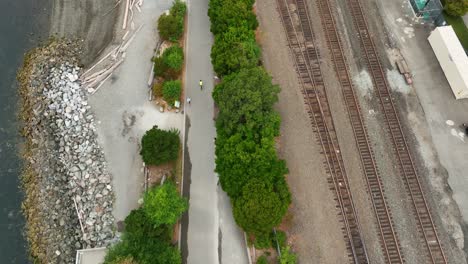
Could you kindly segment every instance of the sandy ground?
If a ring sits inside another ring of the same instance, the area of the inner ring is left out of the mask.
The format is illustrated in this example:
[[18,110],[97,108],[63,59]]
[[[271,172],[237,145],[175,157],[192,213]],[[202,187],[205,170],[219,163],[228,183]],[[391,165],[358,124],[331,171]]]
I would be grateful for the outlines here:
[[127,50],[125,60],[110,79],[102,86],[98,92],[90,97],[90,103],[96,115],[98,122],[97,128],[100,142],[104,150],[110,171],[113,176],[113,182],[116,199],[114,207],[114,215],[117,221],[123,221],[130,211],[138,206],[137,202],[141,195],[143,184],[143,163],[139,154],[139,143],[145,131],[156,125],[163,129],[176,128],[182,131],[183,121],[183,115],[179,113],[160,113],[154,103],[148,101],[148,88],[147,84],[151,67],[151,58],[158,39],[155,24],[160,14],[170,6],[170,0],[165,1],[144,1],[141,14],[137,13],[134,20],[136,27],[143,24],[143,27]]
[[335,207],[335,203],[327,181],[328,176],[325,172],[323,163],[325,158],[320,153],[321,149],[315,138],[308,115],[304,107],[304,103],[296,73],[289,52],[286,39],[275,4],[265,0],[258,0],[257,5],[257,13],[260,24],[260,43],[263,49],[263,61],[268,71],[272,74],[274,81],[282,87],[279,102],[277,106],[282,118],[280,145],[280,156],[286,160],[290,171],[288,179],[293,199],[290,211],[293,216],[288,234],[295,250],[299,254],[299,263],[348,263],[346,247],[341,229],[342,225],[339,221]]
[[80,38],[84,40],[84,53],[81,61],[86,65],[92,62],[99,53],[112,41],[113,37],[115,23],[117,19],[118,14],[122,9],[120,5],[115,8],[116,0],[53,0],[52,4],[51,25],[50,34],[62,37]]
[[[209,30],[210,23],[207,16],[208,0],[189,1],[188,16],[188,29],[186,59],[186,96],[191,97],[191,105],[186,108],[187,120],[185,163],[184,182],[184,194],[189,197],[190,204],[188,214],[184,218],[182,240],[183,263],[198,264],[230,263],[243,264],[248,263],[245,244],[242,232],[235,224],[229,199],[219,186],[217,176],[214,172],[215,165],[214,160],[214,138],[216,133],[213,118],[213,112],[214,103],[211,95],[214,77],[210,57],[210,53],[213,37]],[[202,92],[197,84],[201,78],[204,82],[204,87]]]

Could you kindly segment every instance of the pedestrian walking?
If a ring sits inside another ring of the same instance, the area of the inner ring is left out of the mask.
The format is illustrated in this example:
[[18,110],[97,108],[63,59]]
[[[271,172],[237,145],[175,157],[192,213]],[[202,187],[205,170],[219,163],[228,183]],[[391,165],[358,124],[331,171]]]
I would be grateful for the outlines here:
[[189,97],[187,97],[187,102],[190,106],[191,100],[191,98]]

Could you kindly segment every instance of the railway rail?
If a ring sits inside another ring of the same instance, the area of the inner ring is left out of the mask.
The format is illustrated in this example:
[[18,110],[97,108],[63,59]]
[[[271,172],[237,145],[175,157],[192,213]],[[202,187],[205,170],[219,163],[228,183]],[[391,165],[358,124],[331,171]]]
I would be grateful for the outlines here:
[[406,190],[412,202],[415,216],[421,234],[428,252],[427,256],[430,263],[448,263],[437,232],[421,183],[402,128],[389,88],[386,77],[381,64],[375,44],[371,37],[361,4],[359,0],[347,0],[350,12],[361,43],[361,48],[365,57],[368,68],[371,74],[373,83],[377,91],[382,107],[385,119],[398,161],[400,172],[404,180],[406,186]]
[[[276,0],[282,22],[287,38],[290,50],[294,59],[295,68],[298,74],[309,116],[314,127],[319,142],[325,157],[325,168],[330,176],[328,180],[330,184],[330,188],[334,191],[339,213],[342,217],[343,226],[343,231],[349,253],[350,260],[354,263],[369,263],[365,245],[362,237],[359,223],[342,158],[328,102],[328,99],[324,84],[322,72],[320,66],[320,56],[314,42],[314,37],[307,9],[297,8],[299,4],[306,4],[301,0]],[[292,18],[297,16],[299,19],[298,23]],[[292,9],[289,4],[293,4],[297,7]]]
[[[384,187],[381,181],[373,150],[370,143],[366,127],[364,123],[360,108],[351,79],[346,58],[333,15],[329,0],[316,0],[329,50],[331,55],[337,77],[340,83],[342,92],[344,98],[360,157],[372,203],[377,222],[378,232],[380,236],[381,247],[386,263],[404,263],[404,258],[400,249],[401,247],[397,234],[395,230],[391,212],[387,204],[386,198],[384,194]],[[307,5],[304,3],[296,8],[307,10]],[[305,0],[298,0],[299,3]]]

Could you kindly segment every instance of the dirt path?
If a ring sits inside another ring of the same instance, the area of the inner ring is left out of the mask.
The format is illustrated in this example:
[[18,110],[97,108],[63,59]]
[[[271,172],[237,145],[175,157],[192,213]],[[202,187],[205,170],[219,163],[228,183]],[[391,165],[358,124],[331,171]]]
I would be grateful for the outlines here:
[[298,254],[300,263],[348,263],[347,253],[337,214],[333,197],[327,182],[328,175],[325,173],[323,163],[325,158],[320,153],[321,149],[317,143],[307,114],[294,67],[288,50],[287,43],[275,4],[270,1],[260,0],[257,3],[257,13],[260,24],[260,43],[263,49],[263,59],[267,70],[272,74],[275,83],[281,84],[282,89],[277,107],[281,115],[282,120],[281,131],[280,154],[282,158],[286,159],[290,172],[288,177],[288,181],[293,197],[293,206],[290,211],[293,216],[290,226],[289,235],[294,245],[294,249]]

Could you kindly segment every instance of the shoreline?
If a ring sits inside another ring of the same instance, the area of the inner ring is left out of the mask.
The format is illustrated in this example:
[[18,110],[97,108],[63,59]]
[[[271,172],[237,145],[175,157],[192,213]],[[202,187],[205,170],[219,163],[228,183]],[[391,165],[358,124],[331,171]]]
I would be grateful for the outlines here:
[[[34,262],[47,263],[74,263],[75,254],[78,249],[107,245],[114,236],[114,223],[112,214],[113,194],[109,173],[104,179],[87,175],[93,182],[89,188],[72,179],[83,172],[72,171],[63,164],[57,164],[65,157],[56,151],[63,151],[76,147],[72,143],[62,142],[57,143],[57,137],[37,111],[40,105],[44,106],[51,102],[31,89],[37,84],[43,89],[45,85],[41,80],[50,79],[50,73],[43,72],[39,81],[33,80],[38,65],[47,66],[71,63],[64,70],[79,71],[76,66],[88,65],[97,59],[104,49],[110,46],[116,31],[116,22],[121,17],[120,6],[116,6],[110,13],[108,7],[116,3],[112,0],[105,0],[96,5],[94,0],[88,0],[77,9],[73,1],[52,0],[52,9],[49,18],[49,36],[82,40],[77,43],[66,42],[64,50],[55,54],[48,49],[61,41],[49,40],[25,54],[23,64],[18,71],[20,109],[18,115],[24,144],[19,152],[23,163],[20,181],[24,196],[21,207],[26,221],[24,229],[29,258]],[[87,199],[96,201],[105,198],[104,207],[87,208],[85,203],[79,201],[77,206],[77,199]],[[98,162],[107,170],[103,153],[98,143],[96,143]],[[90,238],[80,234],[85,228],[90,228]],[[99,230],[94,230],[95,221],[102,221]],[[61,198],[75,192],[74,198],[70,200]],[[77,211],[82,213],[83,223],[79,223]],[[107,12],[105,22],[101,24],[103,12]],[[89,128],[95,130],[91,120]],[[49,170],[58,170],[59,174],[55,174]],[[80,46],[82,52],[78,52],[78,48],[75,44]],[[82,94],[86,104],[87,95]],[[85,138],[87,142],[93,137],[90,133],[90,138]],[[59,156],[50,156],[50,152],[55,154]],[[94,140],[98,137],[94,131]],[[101,192],[94,192],[97,188]],[[89,15],[90,9],[93,15]],[[38,129],[42,126],[42,132]],[[68,144],[71,146],[59,146]],[[67,51],[68,46],[72,49]],[[75,137],[74,132],[71,137]]]
[[32,260],[41,263],[73,263],[77,249],[106,246],[114,236],[114,221],[112,213],[113,195],[111,180],[102,150],[97,142],[97,138],[93,115],[87,101],[87,95],[81,86],[78,76],[80,70],[77,66],[81,48],[76,42],[60,40],[51,40],[48,44],[34,49],[26,55],[24,65],[18,73],[22,105],[20,116],[23,122],[22,133],[26,140],[23,154],[24,164],[21,182],[25,196],[22,207],[26,220],[26,235]]

